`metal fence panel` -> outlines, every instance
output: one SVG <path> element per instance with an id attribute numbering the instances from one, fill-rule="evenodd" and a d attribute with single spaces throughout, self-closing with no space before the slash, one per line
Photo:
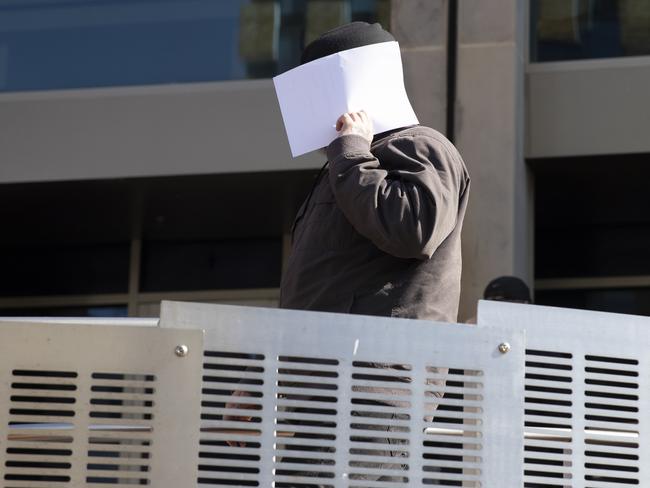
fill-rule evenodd
<path id="1" fill-rule="evenodd" d="M 199 477 L 199 485 L 219 486 L 328 487 L 448 486 L 520 488 L 522 484 L 523 434 L 523 363 L 524 333 L 505 328 L 483 328 L 398 319 L 227 306 L 163 302 L 160 327 L 203 328 L 206 333 Z M 499 352 L 499 344 L 510 343 L 510 352 Z"/>
<path id="2" fill-rule="evenodd" d="M 602 488 L 650 487 L 650 452 L 648 448 L 650 421 L 650 359 L 648 355 L 650 344 L 650 318 L 626 315 L 484 301 L 479 304 L 478 325 L 515 327 L 526 330 L 525 433 L 525 487 Z"/>
<path id="3" fill-rule="evenodd" d="M 146 485 L 163 488 L 174 488 L 196 484 L 202 353 L 202 331 L 166 329 L 155 327 L 117 327 L 111 326 L 32 324 L 23 321 L 12 323 L 5 321 L 0 324 L 0 483 L 3 488 L 50 488 L 61 487 Z"/>

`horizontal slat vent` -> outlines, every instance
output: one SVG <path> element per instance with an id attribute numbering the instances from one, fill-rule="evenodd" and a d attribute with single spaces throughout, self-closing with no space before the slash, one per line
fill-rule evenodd
<path id="1" fill-rule="evenodd" d="M 346 365 L 335 359 L 309 356 L 276 356 L 273 371 L 268 371 L 263 354 L 208 352 L 205 358 L 199 483 L 214 486 L 260 486 L 263 452 L 264 382 L 274 382 L 272 484 L 278 488 L 333 488 L 340 486 L 355 488 L 426 485 L 481 487 L 483 459 L 483 370 L 453 369 L 436 366 L 424 366 L 417 398 L 414 394 L 412 364 L 362 361 L 354 361 Z M 412 439 L 422 439 L 417 453 L 423 457 L 417 464 L 419 473 L 412 468 Z M 346 374 L 346 391 L 341 390 L 341 374 Z M 345 466 L 337 466 L 337 459 L 345 459 Z M 345 481 L 343 486 L 336 473 L 343 474 Z M 414 418 L 414 411 L 423 412 L 421 418 Z M 344 426 L 339 423 L 341 418 L 347 419 Z M 345 445 L 346 452 L 338 452 Z"/>
<path id="2" fill-rule="evenodd" d="M 439 366 L 426 366 L 424 409 L 423 473 L 422 484 L 437 486 L 460 486 L 477 488 L 481 486 L 483 437 L 483 370 L 451 369 Z"/>
<path id="3" fill-rule="evenodd" d="M 316 357 L 278 356 L 277 363 L 275 430 L 274 463 L 274 486 L 278 488 L 308 488 L 314 486 L 325 488 L 333 488 L 336 444 L 337 439 L 338 379 L 338 360 Z"/>
<path id="4" fill-rule="evenodd" d="M 371 486 L 375 481 L 392 486 L 406 486 L 409 482 L 410 433 L 411 429 L 413 393 L 412 386 L 411 364 L 354 361 L 352 365 L 351 384 L 350 455 L 348 467 L 349 486 L 362 487 Z"/>
<path id="5" fill-rule="evenodd" d="M 88 460 L 86 466 L 86 482 L 89 486 L 98 485 L 104 486 L 149 485 L 150 458 L 155 400 L 156 379 L 154 375 L 146 374 L 103 372 L 95 372 L 91 374 L 88 451 Z"/>
<path id="6" fill-rule="evenodd" d="M 525 404 L 524 487 L 529 488 L 569 488 L 574 486 L 572 473 L 573 435 L 573 417 L 574 371 L 572 354 L 567 352 L 528 349 L 526 353 L 525 374 Z"/>
<path id="7" fill-rule="evenodd" d="M 249 353 L 214 351 L 209 350 L 204 352 L 202 402 L 202 421 L 199 460 L 199 484 L 228 487 L 237 486 L 259 486 L 260 442 L 261 431 L 259 426 L 263 409 L 264 355 Z"/>
<path id="8" fill-rule="evenodd" d="M 600 488 L 604 486 L 629 487 L 640 487 L 639 466 L 639 369 L 637 360 L 628 358 L 587 355 L 585 359 L 585 465 L 585 488 Z"/>
<path id="9" fill-rule="evenodd" d="M 14 369 L 12 373 L 9 400 L 9 425 L 3 473 L 4 487 L 25 486 L 32 488 L 46 488 L 69 485 L 73 451 L 71 447 L 75 434 L 74 429 L 78 372 L 65 371 Z"/>

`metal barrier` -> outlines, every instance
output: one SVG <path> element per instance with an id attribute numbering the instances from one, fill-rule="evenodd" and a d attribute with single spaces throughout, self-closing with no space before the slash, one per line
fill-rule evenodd
<path id="1" fill-rule="evenodd" d="M 199 424 L 202 352 L 202 331 L 125 326 L 45 324 L 3 320 L 0 324 L 0 484 L 3 488 L 38 488 L 143 485 L 172 488 L 194 486 L 196 482 L 197 452 Z"/>
<path id="2" fill-rule="evenodd" d="M 163 302 L 160 327 L 205 329 L 205 340 L 198 484 L 214 486 L 253 486 L 286 488 L 341 487 L 367 488 L 422 485 L 503 488 L 522 487 L 524 331 L 503 327 L 473 327 L 410 320 L 226 306 Z"/>
<path id="3" fill-rule="evenodd" d="M 601 488 L 650 487 L 650 357 L 650 318 L 625 315 L 493 302 L 480 302 L 478 318 L 479 327 L 505 326 L 526 330 L 525 431 L 524 486 L 539 488 Z"/>
<path id="4" fill-rule="evenodd" d="M 69 319 L 0 320 L 0 488 L 37 488 L 143 485 L 165 488 L 192 486 L 274 486 L 278 488 L 432 486 L 560 488 L 614 488 L 650 486 L 648 435 L 650 357 L 644 354 L 650 345 L 650 318 L 481 301 L 477 327 L 383 318 L 169 302 L 163 304 L 160 328 L 153 321 Z"/>

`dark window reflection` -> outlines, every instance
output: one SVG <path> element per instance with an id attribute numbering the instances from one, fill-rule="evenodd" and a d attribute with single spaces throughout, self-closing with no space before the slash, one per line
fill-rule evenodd
<path id="1" fill-rule="evenodd" d="M 50 0 L 46 2 L 0 2 L 0 91 L 18 91 L 231 80 L 250 78 L 267 78 L 297 65 L 304 45 L 323 31 L 352 20 L 387 23 L 390 16 L 390 0 Z"/>
<path id="2" fill-rule="evenodd" d="M 21 308 L 17 309 L 0 309 L 0 316 L 7 317 L 101 317 L 126 317 L 128 314 L 127 305 L 112 305 L 108 306 L 94 306 L 86 307 L 82 306 L 56 307 Z"/>
<path id="3" fill-rule="evenodd" d="M 127 293 L 128 286 L 130 244 L 126 243 L 50 245 L 45 243 L 39 244 L 0 246 L 0 268 L 2 272 L 0 283 L 0 296 L 72 295 L 110 293 Z"/>
<path id="4" fill-rule="evenodd" d="M 576 277 L 595 278 L 594 285 L 598 278 L 650 275 L 650 208 L 646 182 L 650 177 L 650 154 L 638 154 L 537 160 L 530 161 L 535 174 L 535 274 L 537 279 L 553 280 Z M 608 288 L 599 289 L 536 290 L 536 303 L 564 307 L 645 315 L 650 315 L 650 288 Z"/>
<path id="5" fill-rule="evenodd" d="M 535 62 L 650 55 L 650 0 L 531 0 L 531 61 Z"/>
<path id="6" fill-rule="evenodd" d="M 650 176 L 650 154 L 638 154 L 537 160 L 531 162 L 535 173 L 535 273 L 537 278 L 597 277 L 637 275 L 650 275 L 650 201 L 648 197 L 647 182 Z"/>
<path id="7" fill-rule="evenodd" d="M 142 258 L 141 290 L 146 292 L 181 291 L 220 289 L 274 288 L 279 286 L 280 282 L 282 253 L 282 238 L 269 238 L 207 242 L 176 242 L 154 241 L 146 242 L 143 247 Z"/>
<path id="8" fill-rule="evenodd" d="M 638 224 L 623 222 L 616 224 L 585 222 L 565 222 L 544 229 L 536 239 L 536 262 L 538 278 L 623 276 L 632 275 L 650 275 L 650 223 Z"/>
<path id="9" fill-rule="evenodd" d="M 140 288 L 145 291 L 168 291 L 252 288 L 274 288 L 279 286 L 282 257 L 282 235 L 288 232 L 294 215 L 313 183 L 317 170 L 301 170 L 258 173 L 219 174 L 119 180 L 58 182 L 2 185 L 0 193 L 0 220 L 3 224 L 0 240 L 0 306 L 15 310 L 37 302 L 13 297 L 68 296 L 66 304 L 83 305 L 84 299 L 76 303 L 72 296 L 128 293 L 131 262 L 131 240 L 135 232 L 142 243 Z M 41 315 L 45 313 L 41 308 L 31 314 Z"/>
<path id="10" fill-rule="evenodd" d="M 545 305 L 600 311 L 650 316 L 650 288 L 618 288 L 620 289 L 558 290 L 536 291 L 536 304 Z"/>

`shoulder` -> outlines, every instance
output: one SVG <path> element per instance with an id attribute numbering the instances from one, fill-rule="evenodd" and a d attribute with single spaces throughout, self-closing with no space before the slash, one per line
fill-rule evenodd
<path id="1" fill-rule="evenodd" d="M 440 132 L 432 128 L 425 126 L 418 125 L 397 131 L 393 133 L 384 140 L 388 144 L 412 143 L 415 146 L 434 148 L 455 156 L 459 154 L 454 145 Z"/>
<path id="2" fill-rule="evenodd" d="M 436 168 L 440 165 L 456 167 L 460 173 L 467 173 L 464 161 L 455 147 L 443 134 L 436 130 L 426 126 L 417 125 L 396 131 L 381 140 L 377 145 L 373 145 L 372 151 L 381 159 L 386 158 L 391 159 L 396 157 L 420 160 L 426 160 Z"/>

